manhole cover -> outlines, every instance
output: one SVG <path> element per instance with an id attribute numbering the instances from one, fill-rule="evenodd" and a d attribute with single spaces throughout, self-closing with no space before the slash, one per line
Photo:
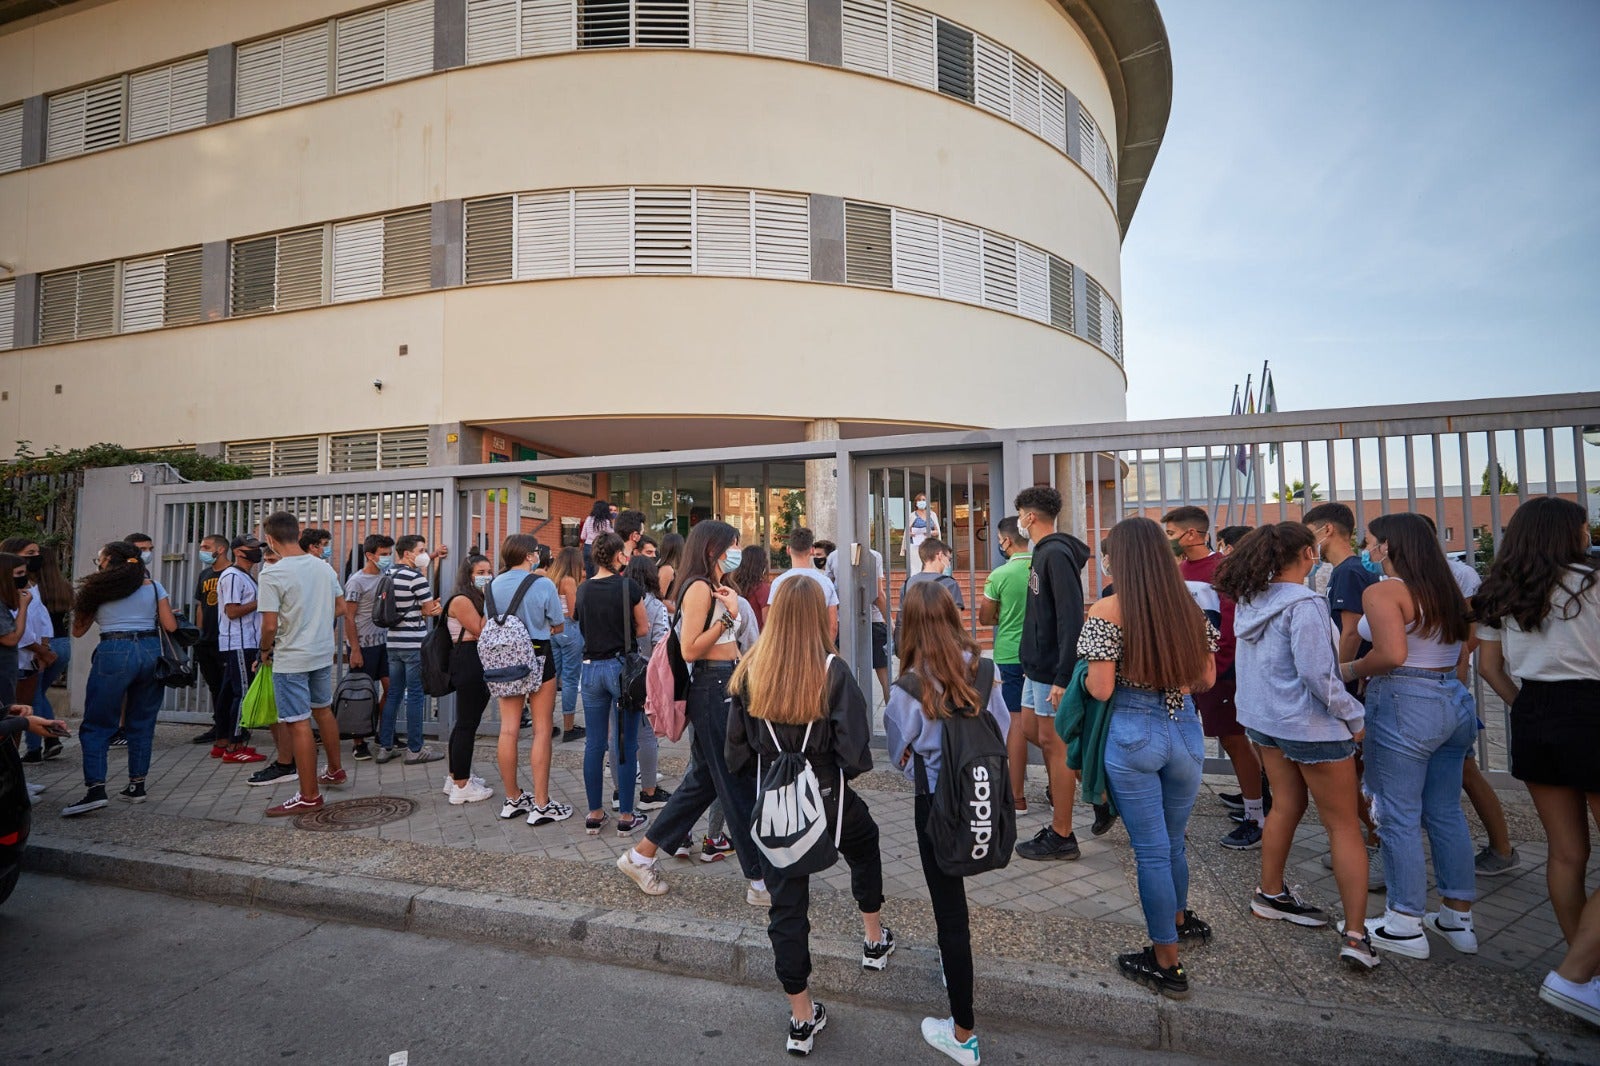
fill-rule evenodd
<path id="1" fill-rule="evenodd" d="M 413 800 L 399 797 L 378 796 L 327 803 L 319 810 L 297 816 L 293 824 L 300 829 L 323 832 L 343 832 L 373 827 L 402 819 L 414 812 L 416 804 Z"/>

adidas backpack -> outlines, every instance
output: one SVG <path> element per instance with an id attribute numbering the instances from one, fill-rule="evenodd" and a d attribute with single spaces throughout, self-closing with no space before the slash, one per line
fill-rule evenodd
<path id="1" fill-rule="evenodd" d="M 340 736 L 361 737 L 376 735 L 380 709 L 378 682 L 365 673 L 352 670 L 339 682 L 334 695 L 333 706 Z"/>
<path id="2" fill-rule="evenodd" d="M 997 724 L 985 710 L 994 681 L 995 667 L 991 659 L 981 658 L 976 681 L 980 707 L 955 709 L 949 718 L 941 720 L 942 767 L 936 787 L 929 789 L 926 767 L 920 755 L 916 757 L 919 791 L 932 797 L 927 830 L 938 867 L 948 876 L 965 877 L 1007 867 L 1016 841 L 1016 815 L 1004 737 Z M 920 700 L 920 678 L 906 673 L 895 684 Z"/>
<path id="3" fill-rule="evenodd" d="M 811 875 L 828 868 L 837 861 L 840 836 L 842 832 L 843 770 L 834 798 L 838 806 L 834 837 L 829 838 L 823 791 L 812 764 L 804 753 L 815 722 L 808 723 L 799 751 L 785 752 L 770 722 L 764 722 L 778 754 L 764 768 L 758 754 L 756 794 L 751 823 L 751 837 L 772 871 L 786 877 Z"/>
<path id="4" fill-rule="evenodd" d="M 543 663 L 536 653 L 528 630 L 516 613 L 526 594 L 538 577 L 530 573 L 520 584 L 506 613 L 498 613 L 494 603 L 492 585 L 485 589 L 486 618 L 480 633 L 477 647 L 485 681 L 492 696 L 515 697 L 537 692 L 543 682 Z"/>

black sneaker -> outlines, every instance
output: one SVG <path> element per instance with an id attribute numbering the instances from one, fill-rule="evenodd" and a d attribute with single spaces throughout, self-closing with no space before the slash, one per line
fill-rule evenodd
<path id="1" fill-rule="evenodd" d="M 268 762 L 267 766 L 258 771 L 247 779 L 247 784 L 251 786 L 268 786 L 280 783 L 288 779 L 297 778 L 297 772 L 295 767 L 292 763 L 287 765 L 279 764 L 274 760 Z"/>
<path id="2" fill-rule="evenodd" d="M 1244 807 L 1244 801 L 1242 793 L 1218 793 L 1217 798 L 1222 805 L 1232 811 L 1243 813 Z"/>
<path id="3" fill-rule="evenodd" d="M 575 742 L 584 739 L 586 735 L 586 729 L 582 726 L 575 726 L 560 733 L 560 738 L 563 743 Z"/>
<path id="4" fill-rule="evenodd" d="M 519 729 L 526 729 L 531 728 L 532 722 L 531 717 L 531 713 L 525 709 L 521 716 L 519 724 Z"/>
<path id="5" fill-rule="evenodd" d="M 353 748 L 352 756 L 354 760 L 361 761 L 367 761 L 373 758 L 372 752 L 367 742 L 363 740 L 357 742 Z"/>
<path id="6" fill-rule="evenodd" d="M 104 785 L 89 786 L 83 799 L 62 809 L 61 813 L 62 817 L 72 817 L 104 808 L 109 805 Z"/>
<path id="7" fill-rule="evenodd" d="M 1280 895 L 1269 896 L 1258 888 L 1254 894 L 1250 906 L 1251 911 L 1256 917 L 1271 920 L 1282 920 L 1308 927 L 1320 927 L 1327 925 L 1327 916 L 1324 910 L 1309 903 L 1299 897 L 1295 891 L 1286 888 Z"/>
<path id="8" fill-rule="evenodd" d="M 1091 829 L 1092 834 L 1097 837 L 1103 835 L 1110 830 L 1117 820 L 1117 815 L 1112 811 L 1109 803 L 1105 804 L 1094 804 L 1095 817 Z"/>
<path id="9" fill-rule="evenodd" d="M 691 836 L 685 836 L 682 840 L 677 843 L 673 850 L 674 857 L 681 859 L 688 859 L 692 858 L 693 852 L 693 841 Z"/>
<path id="10" fill-rule="evenodd" d="M 825 1028 L 827 1018 L 824 1004 L 815 1000 L 813 1018 L 808 1022 L 795 1022 L 791 1017 L 786 1048 L 791 1055 L 806 1056 L 812 1051 L 815 1034 Z"/>
<path id="11" fill-rule="evenodd" d="M 196 736 L 192 739 L 192 743 L 197 744 L 206 744 L 213 743 L 217 740 L 214 727 Z"/>
<path id="12" fill-rule="evenodd" d="M 128 741 L 125 732 L 120 729 L 114 733 L 109 742 L 109 747 L 120 747 L 124 748 L 128 746 Z"/>
<path id="13" fill-rule="evenodd" d="M 1198 918 L 1194 911 L 1185 909 L 1183 921 L 1177 925 L 1177 933 L 1180 940 L 1196 940 L 1204 943 L 1209 942 L 1212 936 L 1212 930 L 1208 923 Z"/>
<path id="14" fill-rule="evenodd" d="M 1253 821 L 1243 821 L 1235 829 L 1223 837 L 1220 842 L 1223 847 L 1232 850 L 1249 850 L 1261 847 L 1262 829 Z"/>
<path id="15" fill-rule="evenodd" d="M 56 739 L 48 738 L 44 741 L 42 758 L 47 761 L 60 757 L 63 749 L 63 745 L 61 741 Z"/>
<path id="16" fill-rule="evenodd" d="M 641 791 L 636 806 L 636 810 L 647 811 L 663 809 L 673 794 L 667 789 L 659 786 L 651 793 L 647 794 Z"/>
<path id="17" fill-rule="evenodd" d="M 1076 860 L 1082 856 L 1074 833 L 1063 837 L 1056 833 L 1051 826 L 1046 825 L 1030 840 L 1016 847 L 1016 854 L 1029 860 Z"/>
<path id="18" fill-rule="evenodd" d="M 119 797 L 129 802 L 136 803 L 144 803 L 147 798 L 147 792 L 143 782 L 131 782 L 118 793 Z"/>
<path id="19" fill-rule="evenodd" d="M 1181 963 L 1171 968 L 1160 967 L 1152 947 L 1147 947 L 1139 951 L 1120 955 L 1117 960 L 1120 972 L 1127 978 L 1169 998 L 1186 999 L 1189 994 L 1189 982 Z"/>
<path id="20" fill-rule="evenodd" d="M 891 929 L 885 923 L 882 927 L 882 939 L 875 943 L 863 942 L 862 966 L 864 970 L 880 971 L 885 968 L 889 956 L 894 953 L 896 946 L 895 939 Z"/>
<path id="21" fill-rule="evenodd" d="M 24 764 L 37 764 L 42 762 L 44 757 L 42 751 L 37 749 L 27 751 L 19 760 Z"/>

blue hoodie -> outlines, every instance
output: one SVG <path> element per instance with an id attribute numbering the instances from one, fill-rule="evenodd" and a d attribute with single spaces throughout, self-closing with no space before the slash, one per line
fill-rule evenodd
<path id="1" fill-rule="evenodd" d="M 1275 582 L 1250 600 L 1238 602 L 1234 627 L 1237 643 L 1237 719 L 1241 725 L 1275 738 L 1299 741 L 1344 741 L 1364 729 L 1364 709 L 1340 681 L 1331 619 L 1325 599 L 1304 585 Z"/>

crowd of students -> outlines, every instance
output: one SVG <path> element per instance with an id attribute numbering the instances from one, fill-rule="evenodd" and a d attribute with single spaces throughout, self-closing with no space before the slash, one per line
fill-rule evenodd
<path id="1" fill-rule="evenodd" d="M 1600 1025 L 1600 895 L 1587 895 L 1588 816 L 1600 817 L 1600 594 L 1583 507 L 1549 496 L 1518 508 L 1486 578 L 1447 559 L 1429 519 L 1413 514 L 1380 515 L 1362 532 L 1344 504 L 1317 504 L 1297 522 L 1216 531 L 1199 507 L 1118 522 L 1100 546 L 1104 593 L 1086 606 L 1083 575 L 1092 549 L 1056 527 L 1062 504 L 1054 488 L 1024 489 L 997 531 L 1006 562 L 987 578 L 977 620 L 996 629 L 992 661 L 980 654 L 935 516 L 925 508 L 893 635 L 900 677 L 889 685 L 890 614 L 882 556 L 866 550 L 853 566 L 871 601 L 871 660 L 883 693 L 887 759 L 915 785 L 914 826 L 935 922 L 949 1014 L 923 1020 L 924 1040 L 957 1062 L 979 1062 L 965 882 L 940 819 L 943 797 L 966 785 L 973 722 L 993 736 L 1003 780 L 982 779 L 1008 807 L 995 832 L 1025 812 L 1028 745 L 1040 747 L 1047 770 L 1045 823 L 1014 852 L 1027 861 L 1071 861 L 1082 854 L 1072 824 L 1077 801 L 1094 804 L 1094 836 L 1123 821 L 1131 844 L 1149 943 L 1115 959 L 1122 975 L 1174 999 L 1189 994 L 1181 950 L 1213 939 L 1212 927 L 1190 907 L 1186 828 L 1200 790 L 1206 736 L 1229 754 L 1240 791 L 1220 796 L 1239 821 L 1221 846 L 1262 850 L 1258 882 L 1240 903 L 1259 918 L 1323 928 L 1331 914 L 1288 884 L 1284 866 L 1307 804 L 1316 804 L 1342 909 L 1337 958 L 1363 972 L 1387 954 L 1426 959 L 1433 936 L 1458 952 L 1475 953 L 1474 880 L 1517 868 L 1503 813 L 1471 757 L 1481 727 L 1466 680 L 1475 647 L 1479 673 L 1511 708 L 1511 773 L 1528 785 L 1549 841 L 1548 892 L 1570 950 L 1540 989 L 1545 1001 Z M 351 670 L 374 678 L 384 695 L 375 734 L 355 736 L 351 758 L 449 763 L 443 789 L 452 804 L 482 803 L 498 793 L 472 770 L 476 733 L 491 700 L 498 702 L 499 817 L 541 827 L 571 818 L 575 808 L 549 790 L 552 743 L 582 740 L 585 830 L 627 839 L 616 868 L 649 896 L 669 892 L 659 856 L 692 857 L 701 818 L 700 860 L 739 862 L 749 904 L 766 908 L 778 979 L 789 1002 L 788 1051 L 808 1054 L 828 1015 L 809 987 L 809 877 L 842 856 L 863 924 L 862 967 L 882 971 L 897 944 L 886 922 L 878 826 L 852 781 L 873 767 L 871 705 L 837 652 L 840 554 L 803 527 L 788 535 L 789 568 L 774 574 L 764 545 L 741 546 L 735 527 L 708 518 L 657 545 L 639 513 L 596 507 L 577 546 L 552 554 L 530 534 L 508 536 L 495 559 L 471 551 L 443 581 L 448 550 L 417 535 L 369 536 L 343 582 L 331 564 L 331 535 L 277 512 L 253 535 L 201 541 L 197 661 L 213 699 L 212 758 L 254 766 L 248 785 L 297 784 L 268 816 L 316 811 L 345 782 L 332 672 L 342 634 Z M 70 656 L 70 639 L 99 628 L 80 730 L 85 796 L 61 812 L 74 817 L 106 806 L 110 747 L 127 747 L 127 801 L 144 801 L 167 641 L 182 625 L 150 567 L 148 537 L 110 542 L 74 592 L 39 545 L 7 540 L 0 552 L 15 581 L 0 588 L 0 682 L 29 734 L 28 762 L 60 757 L 60 732 L 43 694 Z M 656 729 L 628 695 L 636 664 L 660 655 L 675 668 L 664 699 L 681 698 L 691 744 L 688 771 L 673 792 L 658 782 Z M 456 719 L 444 753 L 424 743 L 423 648 L 434 620 L 447 630 Z M 278 710 L 269 758 L 240 726 L 240 702 L 262 663 L 271 663 Z M 1490 833 L 1476 854 L 1459 798 L 1465 787 Z M 1388 892 L 1381 917 L 1366 917 L 1372 891 Z M 521 731 L 531 731 L 526 780 L 518 754 Z M 1429 908 L 1429 854 L 1440 905 Z"/>

